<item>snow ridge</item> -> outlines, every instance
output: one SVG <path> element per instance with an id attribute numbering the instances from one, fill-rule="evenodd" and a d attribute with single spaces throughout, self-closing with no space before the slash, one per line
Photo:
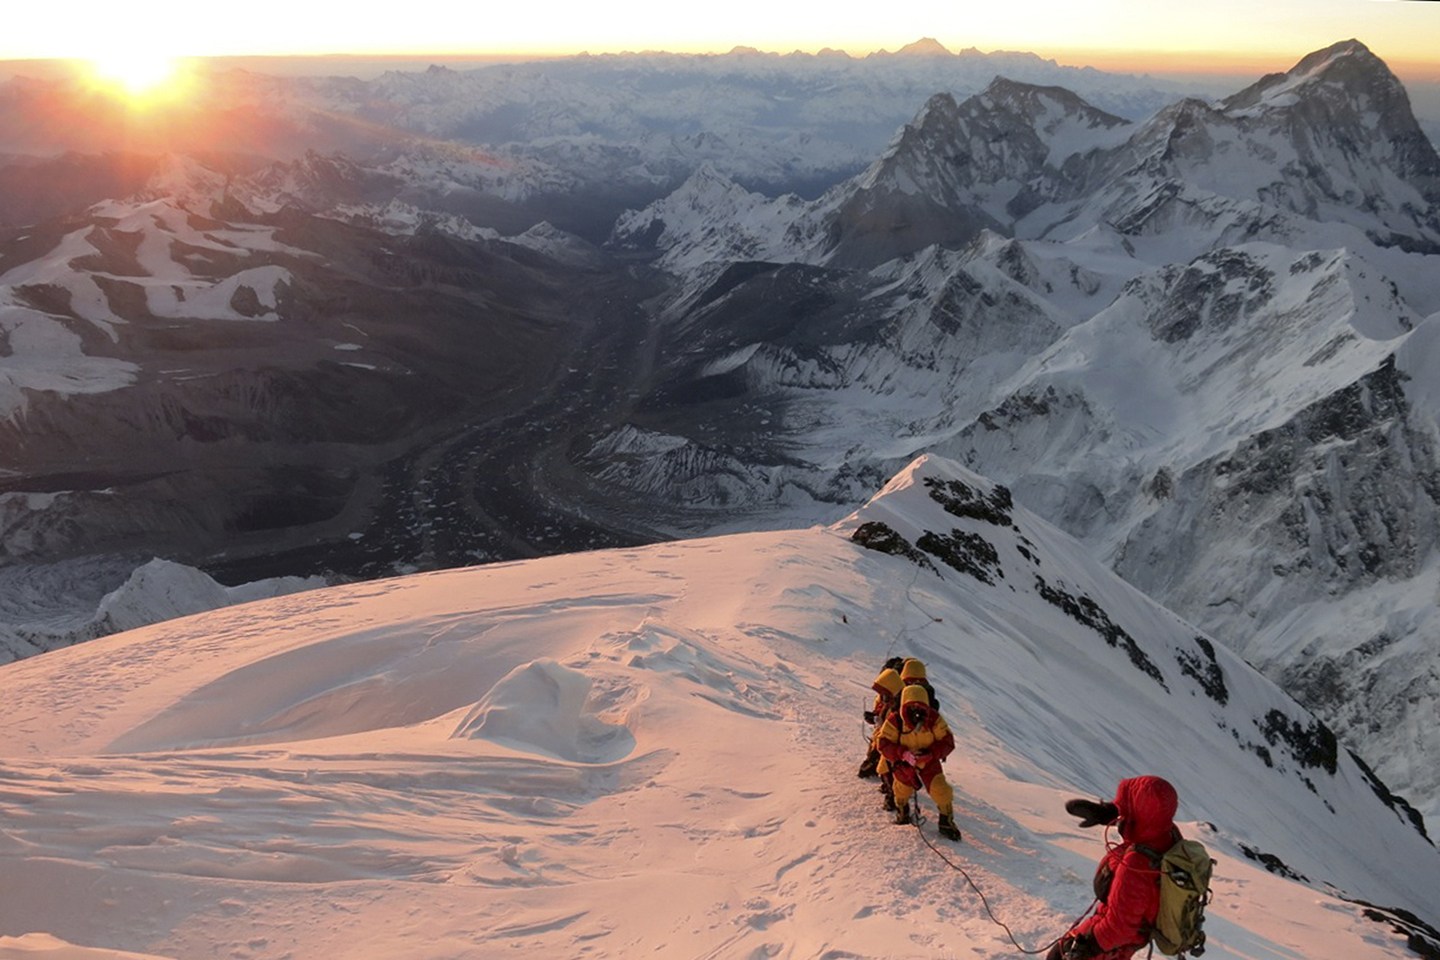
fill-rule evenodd
<path id="1" fill-rule="evenodd" d="M 588 553 L 336 587 L 172 621 L 2 667 L 8 697 L 0 862 L 28 882 L 0 901 L 2 928 L 34 931 L 2 947 L 136 951 L 173 958 L 219 953 L 436 957 L 517 949 L 616 956 L 640 952 L 871 955 L 959 950 L 992 960 L 1014 955 L 1008 940 L 908 830 L 885 823 L 873 788 L 852 774 L 862 748 L 854 727 L 879 662 L 899 651 L 925 659 L 960 747 L 948 763 L 964 843 L 953 850 L 1025 944 L 1044 944 L 1085 903 L 1101 837 L 1073 826 L 1060 809 L 1067 796 L 1106 795 L 1122 775 L 1162 773 L 1181 792 L 1181 825 L 1219 860 L 1208 928 L 1210 954 L 1221 960 L 1287 950 L 1379 960 L 1404 956 L 1406 933 L 1434 923 L 1426 893 L 1440 883 L 1440 858 L 1408 811 L 1316 721 L 1235 656 L 1112 575 L 1075 541 L 1015 505 L 1007 490 L 938 457 L 923 457 L 840 525 Z M 906 856 L 904 899 L 875 860 Z"/>

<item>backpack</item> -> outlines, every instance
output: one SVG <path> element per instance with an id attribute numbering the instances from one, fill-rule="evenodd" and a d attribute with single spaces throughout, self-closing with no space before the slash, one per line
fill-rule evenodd
<path id="1" fill-rule="evenodd" d="M 1198 956 L 1205 950 L 1204 909 L 1211 899 L 1210 882 L 1214 861 L 1199 841 L 1181 839 L 1162 854 L 1136 845 L 1159 870 L 1160 906 L 1151 934 L 1151 945 L 1165 956 L 1189 955 Z"/>

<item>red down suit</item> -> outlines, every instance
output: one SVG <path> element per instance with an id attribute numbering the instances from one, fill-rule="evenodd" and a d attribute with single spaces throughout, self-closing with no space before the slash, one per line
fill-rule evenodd
<path id="1" fill-rule="evenodd" d="M 1108 850 L 1096 870 L 1096 891 L 1102 900 L 1095 912 L 1070 932 L 1071 936 L 1089 934 L 1101 949 L 1095 960 L 1126 960 L 1149 943 L 1149 934 L 1159 909 L 1160 890 L 1158 873 L 1149 856 L 1135 848 L 1139 845 L 1161 854 L 1181 838 L 1173 821 L 1178 807 L 1178 796 L 1172 784 L 1156 776 L 1141 776 L 1120 781 L 1113 803 L 1119 812 L 1118 828 L 1123 842 Z"/>

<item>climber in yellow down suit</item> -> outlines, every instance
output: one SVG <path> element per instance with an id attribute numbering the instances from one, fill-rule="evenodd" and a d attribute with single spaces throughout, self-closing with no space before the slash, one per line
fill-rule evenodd
<path id="1" fill-rule="evenodd" d="M 953 821 L 953 792 L 942 771 L 942 760 L 954 750 L 954 737 L 943 717 L 931 707 L 928 694 L 922 686 L 915 684 L 903 688 L 898 709 L 889 715 L 882 726 L 878 738 L 878 747 L 892 770 L 897 825 L 910 823 L 908 802 L 922 783 L 939 810 L 938 832 L 954 842 L 962 838 Z"/>

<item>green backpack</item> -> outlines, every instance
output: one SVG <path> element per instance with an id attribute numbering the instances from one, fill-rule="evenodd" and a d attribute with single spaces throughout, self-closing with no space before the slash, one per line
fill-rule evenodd
<path id="1" fill-rule="evenodd" d="M 1203 929 L 1204 909 L 1211 899 L 1210 883 L 1214 861 L 1199 841 L 1181 839 L 1162 854 L 1137 845 L 1138 849 L 1149 857 L 1159 872 L 1160 906 L 1151 935 L 1152 946 L 1166 956 L 1192 955 L 1197 957 L 1204 952 L 1205 936 Z"/>

